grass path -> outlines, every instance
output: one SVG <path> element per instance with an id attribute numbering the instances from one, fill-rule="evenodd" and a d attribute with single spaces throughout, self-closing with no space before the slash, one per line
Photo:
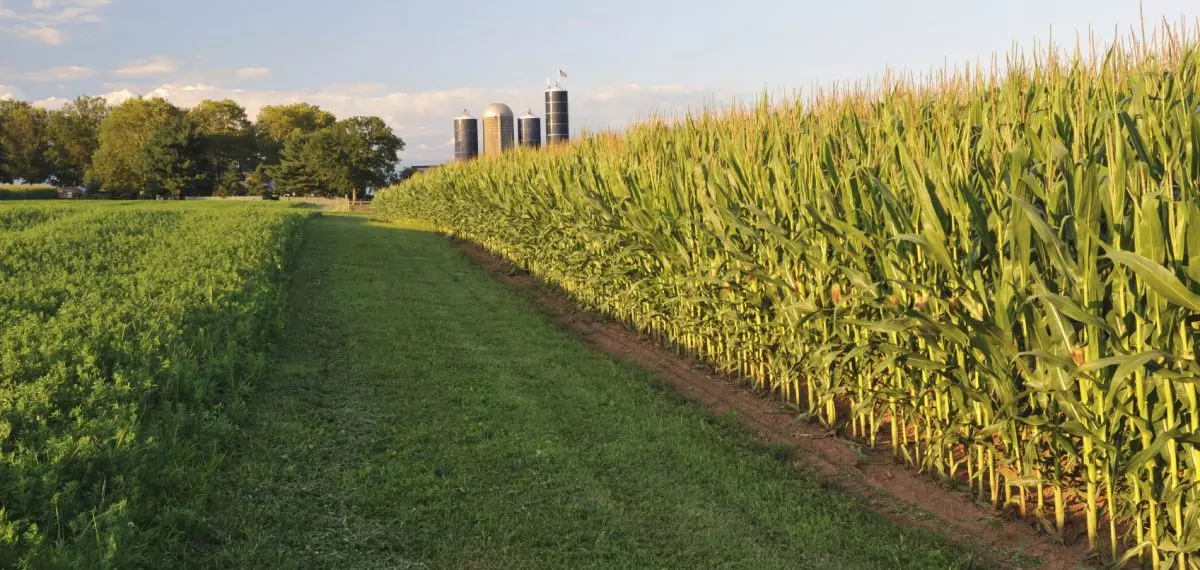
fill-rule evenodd
<path id="1" fill-rule="evenodd" d="M 436 235 L 347 216 L 325 216 L 310 222 L 289 293 L 288 323 L 270 375 L 249 403 L 250 414 L 225 465 L 215 501 L 213 543 L 197 549 L 196 566 L 239 568 L 952 568 L 966 567 L 971 553 L 924 531 L 897 526 L 790 465 L 784 453 L 758 444 L 748 432 L 679 398 L 646 373 L 586 347 L 485 274 Z"/>

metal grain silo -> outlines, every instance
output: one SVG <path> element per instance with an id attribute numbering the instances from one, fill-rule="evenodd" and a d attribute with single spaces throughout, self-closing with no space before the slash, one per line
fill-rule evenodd
<path id="1" fill-rule="evenodd" d="M 513 147 L 514 141 L 514 116 L 512 111 L 507 105 L 500 103 L 492 103 L 486 107 L 482 115 L 483 127 L 484 151 L 486 155 L 498 154 Z"/>
<path id="2" fill-rule="evenodd" d="M 479 136 L 477 119 L 471 117 L 465 110 L 462 115 L 454 119 L 454 135 L 455 157 L 456 161 L 464 161 L 474 159 L 479 154 Z"/>
<path id="3" fill-rule="evenodd" d="M 562 89 L 556 85 L 545 92 L 546 144 L 548 146 L 567 142 L 569 138 L 568 92 Z"/>
<path id="4" fill-rule="evenodd" d="M 518 145 L 524 147 L 539 148 L 541 145 L 541 119 L 535 116 L 530 111 L 518 119 Z"/>

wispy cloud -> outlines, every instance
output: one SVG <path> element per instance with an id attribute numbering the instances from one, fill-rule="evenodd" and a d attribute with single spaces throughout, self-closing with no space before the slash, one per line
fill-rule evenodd
<path id="1" fill-rule="evenodd" d="M 264 77 L 270 74 L 270 69 L 259 67 L 249 67 L 247 68 L 238 69 L 236 72 L 237 77 L 245 79 Z"/>
<path id="2" fill-rule="evenodd" d="M 240 82 L 263 78 L 270 75 L 270 69 L 263 67 L 213 67 L 195 66 L 184 60 L 179 60 L 161 56 L 131 62 L 114 71 L 114 75 L 128 79 L 158 75 L 170 75 L 170 83 L 176 85 L 235 85 Z M 146 73 L 133 73 L 140 71 Z"/>
<path id="3" fill-rule="evenodd" d="M 171 58 L 164 56 L 137 60 L 129 62 L 114 71 L 117 76 L 124 77 L 141 77 L 166 75 L 175 73 L 178 67 L 177 63 Z"/>
<path id="4" fill-rule="evenodd" d="M 180 106 L 191 107 L 206 99 L 233 99 L 243 105 L 252 118 L 265 105 L 307 102 L 318 105 L 342 118 L 359 115 L 378 116 L 385 120 L 408 145 L 402 157 L 408 163 L 439 162 L 453 157 L 453 147 L 450 139 L 452 119 L 468 108 L 476 117 L 483 106 L 493 101 L 505 101 L 518 113 L 531 108 L 537 115 L 542 115 L 543 95 L 540 90 L 522 89 L 485 90 L 468 88 L 425 92 L 398 92 L 379 85 L 350 85 L 308 90 L 281 91 L 242 89 L 221 87 L 205 81 L 182 81 L 154 86 L 111 85 L 112 91 L 103 94 L 113 105 L 138 95 L 162 97 Z M 637 120 L 656 115 L 671 117 L 702 108 L 711 108 L 726 101 L 732 93 L 685 85 L 615 85 L 571 92 L 571 112 L 573 127 L 593 130 L 622 128 Z M 47 99 L 36 103 L 48 107 L 62 105 L 61 101 Z"/>
<path id="5" fill-rule="evenodd" d="M 113 3 L 113 0 L 32 0 L 29 11 L 19 11 L 9 8 L 0 8 L 0 32 L 11 32 L 18 36 L 35 40 L 48 45 L 62 45 L 69 37 L 61 28 L 66 25 L 84 23 L 97 23 L 103 21 L 100 11 Z"/>
<path id="6" fill-rule="evenodd" d="M 25 73 L 23 77 L 27 80 L 34 82 L 56 82 L 71 81 L 83 79 L 96 75 L 96 71 L 88 67 L 78 66 L 62 66 L 44 70 Z"/>
<path id="7" fill-rule="evenodd" d="M 42 25 L 43 26 L 21 26 L 14 29 L 21 35 L 30 38 L 38 40 L 48 45 L 60 45 L 64 43 L 65 37 L 61 31 L 54 27 Z"/>

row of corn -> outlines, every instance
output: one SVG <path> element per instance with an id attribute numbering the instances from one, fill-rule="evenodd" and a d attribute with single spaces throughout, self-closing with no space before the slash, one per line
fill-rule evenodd
<path id="1" fill-rule="evenodd" d="M 1200 567 L 1200 361 L 1200 46 L 1187 32 L 1166 28 L 1147 38 L 1083 56 L 1011 57 L 1001 73 L 967 70 L 927 84 L 891 79 L 883 89 L 848 89 L 814 98 L 641 124 L 620 135 L 594 134 L 571 145 L 447 166 L 380 193 L 374 209 L 381 218 L 421 217 L 503 256 L 558 285 L 584 303 L 793 400 L 821 422 L 890 448 L 903 460 L 971 489 L 979 499 L 1039 519 L 1050 533 L 1080 525 L 1091 547 L 1120 563 L 1134 561 L 1160 567 Z"/>

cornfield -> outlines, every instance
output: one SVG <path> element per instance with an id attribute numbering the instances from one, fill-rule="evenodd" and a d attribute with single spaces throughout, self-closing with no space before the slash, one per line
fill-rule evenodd
<path id="1" fill-rule="evenodd" d="M 1167 26 L 1108 48 L 1009 56 L 1005 65 L 944 74 L 935 82 L 889 79 L 881 89 L 847 88 L 797 100 L 644 123 L 621 134 L 597 134 L 565 146 L 446 166 L 380 193 L 372 209 L 381 218 L 416 217 L 484 246 L 567 291 L 579 301 L 794 401 L 814 418 L 875 444 L 888 444 L 900 459 L 972 490 L 980 500 L 1038 519 L 1049 532 L 1062 534 L 1079 523 L 1091 548 L 1121 564 L 1134 561 L 1162 568 L 1200 567 L 1200 360 L 1200 45 L 1189 28 Z"/>

